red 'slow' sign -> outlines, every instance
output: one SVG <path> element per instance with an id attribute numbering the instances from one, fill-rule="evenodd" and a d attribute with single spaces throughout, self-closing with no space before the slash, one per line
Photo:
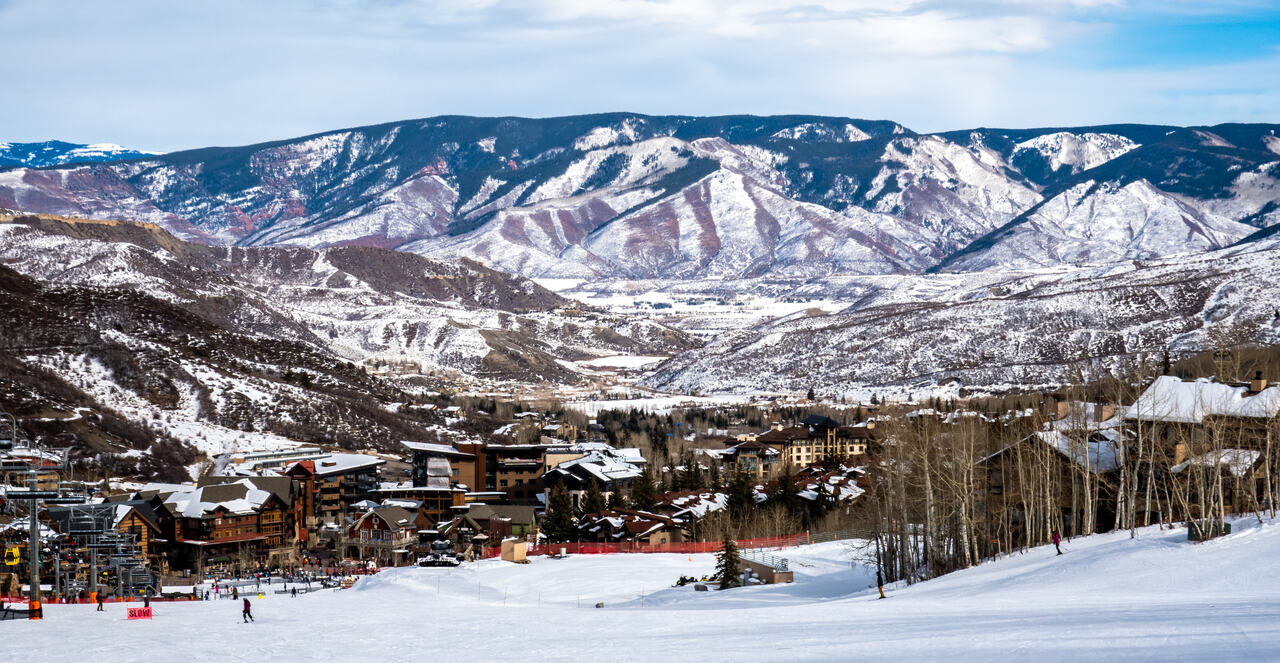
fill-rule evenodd
<path id="1" fill-rule="evenodd" d="M 127 619 L 131 620 L 136 619 L 152 619 L 152 609 L 149 607 L 129 607 L 127 610 Z"/>

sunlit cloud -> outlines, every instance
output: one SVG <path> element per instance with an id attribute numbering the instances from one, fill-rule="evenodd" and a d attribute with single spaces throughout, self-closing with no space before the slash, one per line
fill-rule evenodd
<path id="1" fill-rule="evenodd" d="M 924 132 L 973 126 L 1031 126 L 1134 122 L 1181 124 L 1278 120 L 1280 9 L 1249 0 L 1220 3 L 1142 0 L 987 0 L 981 2 L 853 0 L 287 0 L 272 2 L 175 3 L 159 0 L 67 4 L 47 0 L 0 0 L 8 51 L 27 55 L 0 59 L 0 76 L 13 103 L 0 106 L 0 140 L 70 139 L 85 142 L 109 141 L 154 150 L 269 140 L 340 127 L 439 114 L 546 116 L 620 110 L 679 114 L 808 113 L 892 119 Z"/>

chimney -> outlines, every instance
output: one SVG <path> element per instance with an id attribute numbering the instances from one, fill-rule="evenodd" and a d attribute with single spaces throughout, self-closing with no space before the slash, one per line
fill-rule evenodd
<path id="1" fill-rule="evenodd" d="M 1268 386 L 1268 381 L 1262 377 L 1262 371 L 1255 371 L 1255 376 L 1250 386 L 1250 392 L 1262 392 Z"/>

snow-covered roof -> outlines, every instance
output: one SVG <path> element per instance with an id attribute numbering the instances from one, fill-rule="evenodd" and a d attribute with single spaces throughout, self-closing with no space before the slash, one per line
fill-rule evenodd
<path id="1" fill-rule="evenodd" d="M 1256 393 L 1250 394 L 1248 387 L 1228 385 L 1206 379 L 1187 381 L 1171 376 L 1161 376 L 1125 411 L 1124 418 L 1130 420 L 1171 422 L 1180 423 L 1200 423 L 1207 417 L 1219 416 L 1253 418 L 1273 418 L 1280 414 L 1280 387 L 1273 386 Z"/>
<path id="2" fill-rule="evenodd" d="M 687 491 L 668 493 L 658 496 L 657 503 L 658 507 L 665 511 L 670 510 L 671 516 L 675 518 L 691 514 L 695 517 L 700 518 L 711 512 L 719 511 L 727 508 L 728 496 L 724 493 L 707 490 L 700 491 Z"/>
<path id="3" fill-rule="evenodd" d="M 647 462 L 639 448 L 619 448 L 615 450 L 615 454 L 629 462 L 635 464 L 642 464 Z"/>
<path id="4" fill-rule="evenodd" d="M 642 474 L 642 469 L 627 459 L 605 451 L 593 451 L 580 458 L 563 462 L 548 472 L 548 474 L 559 472 L 576 474 L 580 476 L 587 475 L 606 485 L 611 482 L 619 480 L 635 478 Z"/>
<path id="5" fill-rule="evenodd" d="M 1118 468 L 1123 454 L 1123 446 L 1115 436 L 1102 434 L 1091 436 L 1086 440 L 1071 437 L 1059 431 L 1041 431 L 1034 434 L 1044 443 L 1058 451 L 1077 465 L 1088 468 L 1095 472 L 1109 472 Z"/>
<path id="6" fill-rule="evenodd" d="M 412 451 L 463 457 L 473 457 L 475 455 L 459 451 L 451 445 L 443 444 L 408 441 L 401 441 L 401 444 Z"/>
<path id="7" fill-rule="evenodd" d="M 1244 449 L 1223 449 L 1219 451 L 1213 451 L 1192 457 L 1181 463 L 1170 468 L 1172 472 L 1179 473 L 1192 466 L 1203 467 L 1211 467 L 1218 466 L 1225 467 L 1233 476 L 1240 477 L 1247 476 L 1252 470 L 1261 455 L 1261 451 Z"/>
<path id="8" fill-rule="evenodd" d="M 384 460 L 370 455 L 346 453 L 330 453 L 313 461 L 316 476 L 324 476 L 336 474 L 344 474 L 361 469 L 375 468 L 385 464 Z"/>
<path id="9" fill-rule="evenodd" d="M 189 490 L 172 493 L 165 498 L 165 504 L 175 513 L 188 518 L 200 518 L 221 508 L 234 515 L 248 515 L 259 511 L 274 493 L 258 488 L 250 477 L 232 483 L 207 485 Z"/>

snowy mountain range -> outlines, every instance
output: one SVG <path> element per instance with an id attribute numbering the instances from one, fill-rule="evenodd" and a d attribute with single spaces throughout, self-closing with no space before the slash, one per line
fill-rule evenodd
<path id="1" fill-rule="evenodd" d="M 78 144 L 55 140 L 30 143 L 12 143 L 0 142 L 0 167 L 9 166 L 19 166 L 33 168 L 64 165 L 69 163 L 104 162 L 152 156 L 158 153 L 134 150 L 110 143 L 88 144 Z"/>
<path id="2" fill-rule="evenodd" d="M 152 222 L 178 239 L 95 238 L 83 223 L 70 230 L 45 222 L 6 229 L 4 259 L 19 272 L 57 284 L 131 286 L 168 301 L 221 301 L 208 288 L 233 289 L 245 311 L 232 317 L 244 331 L 294 340 L 344 360 L 385 356 L 494 379 L 571 382 L 581 377 L 573 363 L 606 354 L 679 355 L 657 368 L 646 384 L 670 391 L 805 390 L 810 386 L 913 385 L 954 379 L 980 386 L 1053 384 L 1080 370 L 1100 370 L 1164 351 L 1191 352 L 1218 326 L 1244 324 L 1274 339 L 1274 247 L 1280 223 L 1280 139 L 1273 124 L 1184 128 L 1138 125 L 1013 130 L 980 129 L 921 135 L 893 122 L 810 116 L 658 117 L 619 113 L 549 119 L 440 117 L 352 129 L 253 146 L 196 150 L 121 161 L 0 170 L 0 209 Z M 634 316 L 595 311 L 566 322 L 574 305 L 529 283 L 503 274 L 582 279 L 616 301 L 657 287 L 726 301 L 734 292 L 824 298 L 829 305 L 708 333 L 678 315 Z M 486 285 L 497 299 L 466 293 L 414 290 L 444 280 Z M 712 339 L 705 346 L 681 330 Z"/>
<path id="3" fill-rule="evenodd" d="M 619 113 L 546 119 L 440 117 L 352 129 L 252 146 L 195 150 L 126 161 L 0 171 L 0 206 L 21 211 L 154 222 L 185 239 L 214 244 L 322 247 L 359 245 L 392 248 L 434 258 L 470 257 L 496 269 L 534 277 L 698 279 L 912 273 L 1099 263 L 1115 259 L 1141 259 L 1224 248 L 1280 221 L 1280 139 L 1273 124 L 1187 128 L 1134 125 L 1024 130 L 980 129 L 925 135 L 892 122 L 809 116 L 649 116 Z"/>

